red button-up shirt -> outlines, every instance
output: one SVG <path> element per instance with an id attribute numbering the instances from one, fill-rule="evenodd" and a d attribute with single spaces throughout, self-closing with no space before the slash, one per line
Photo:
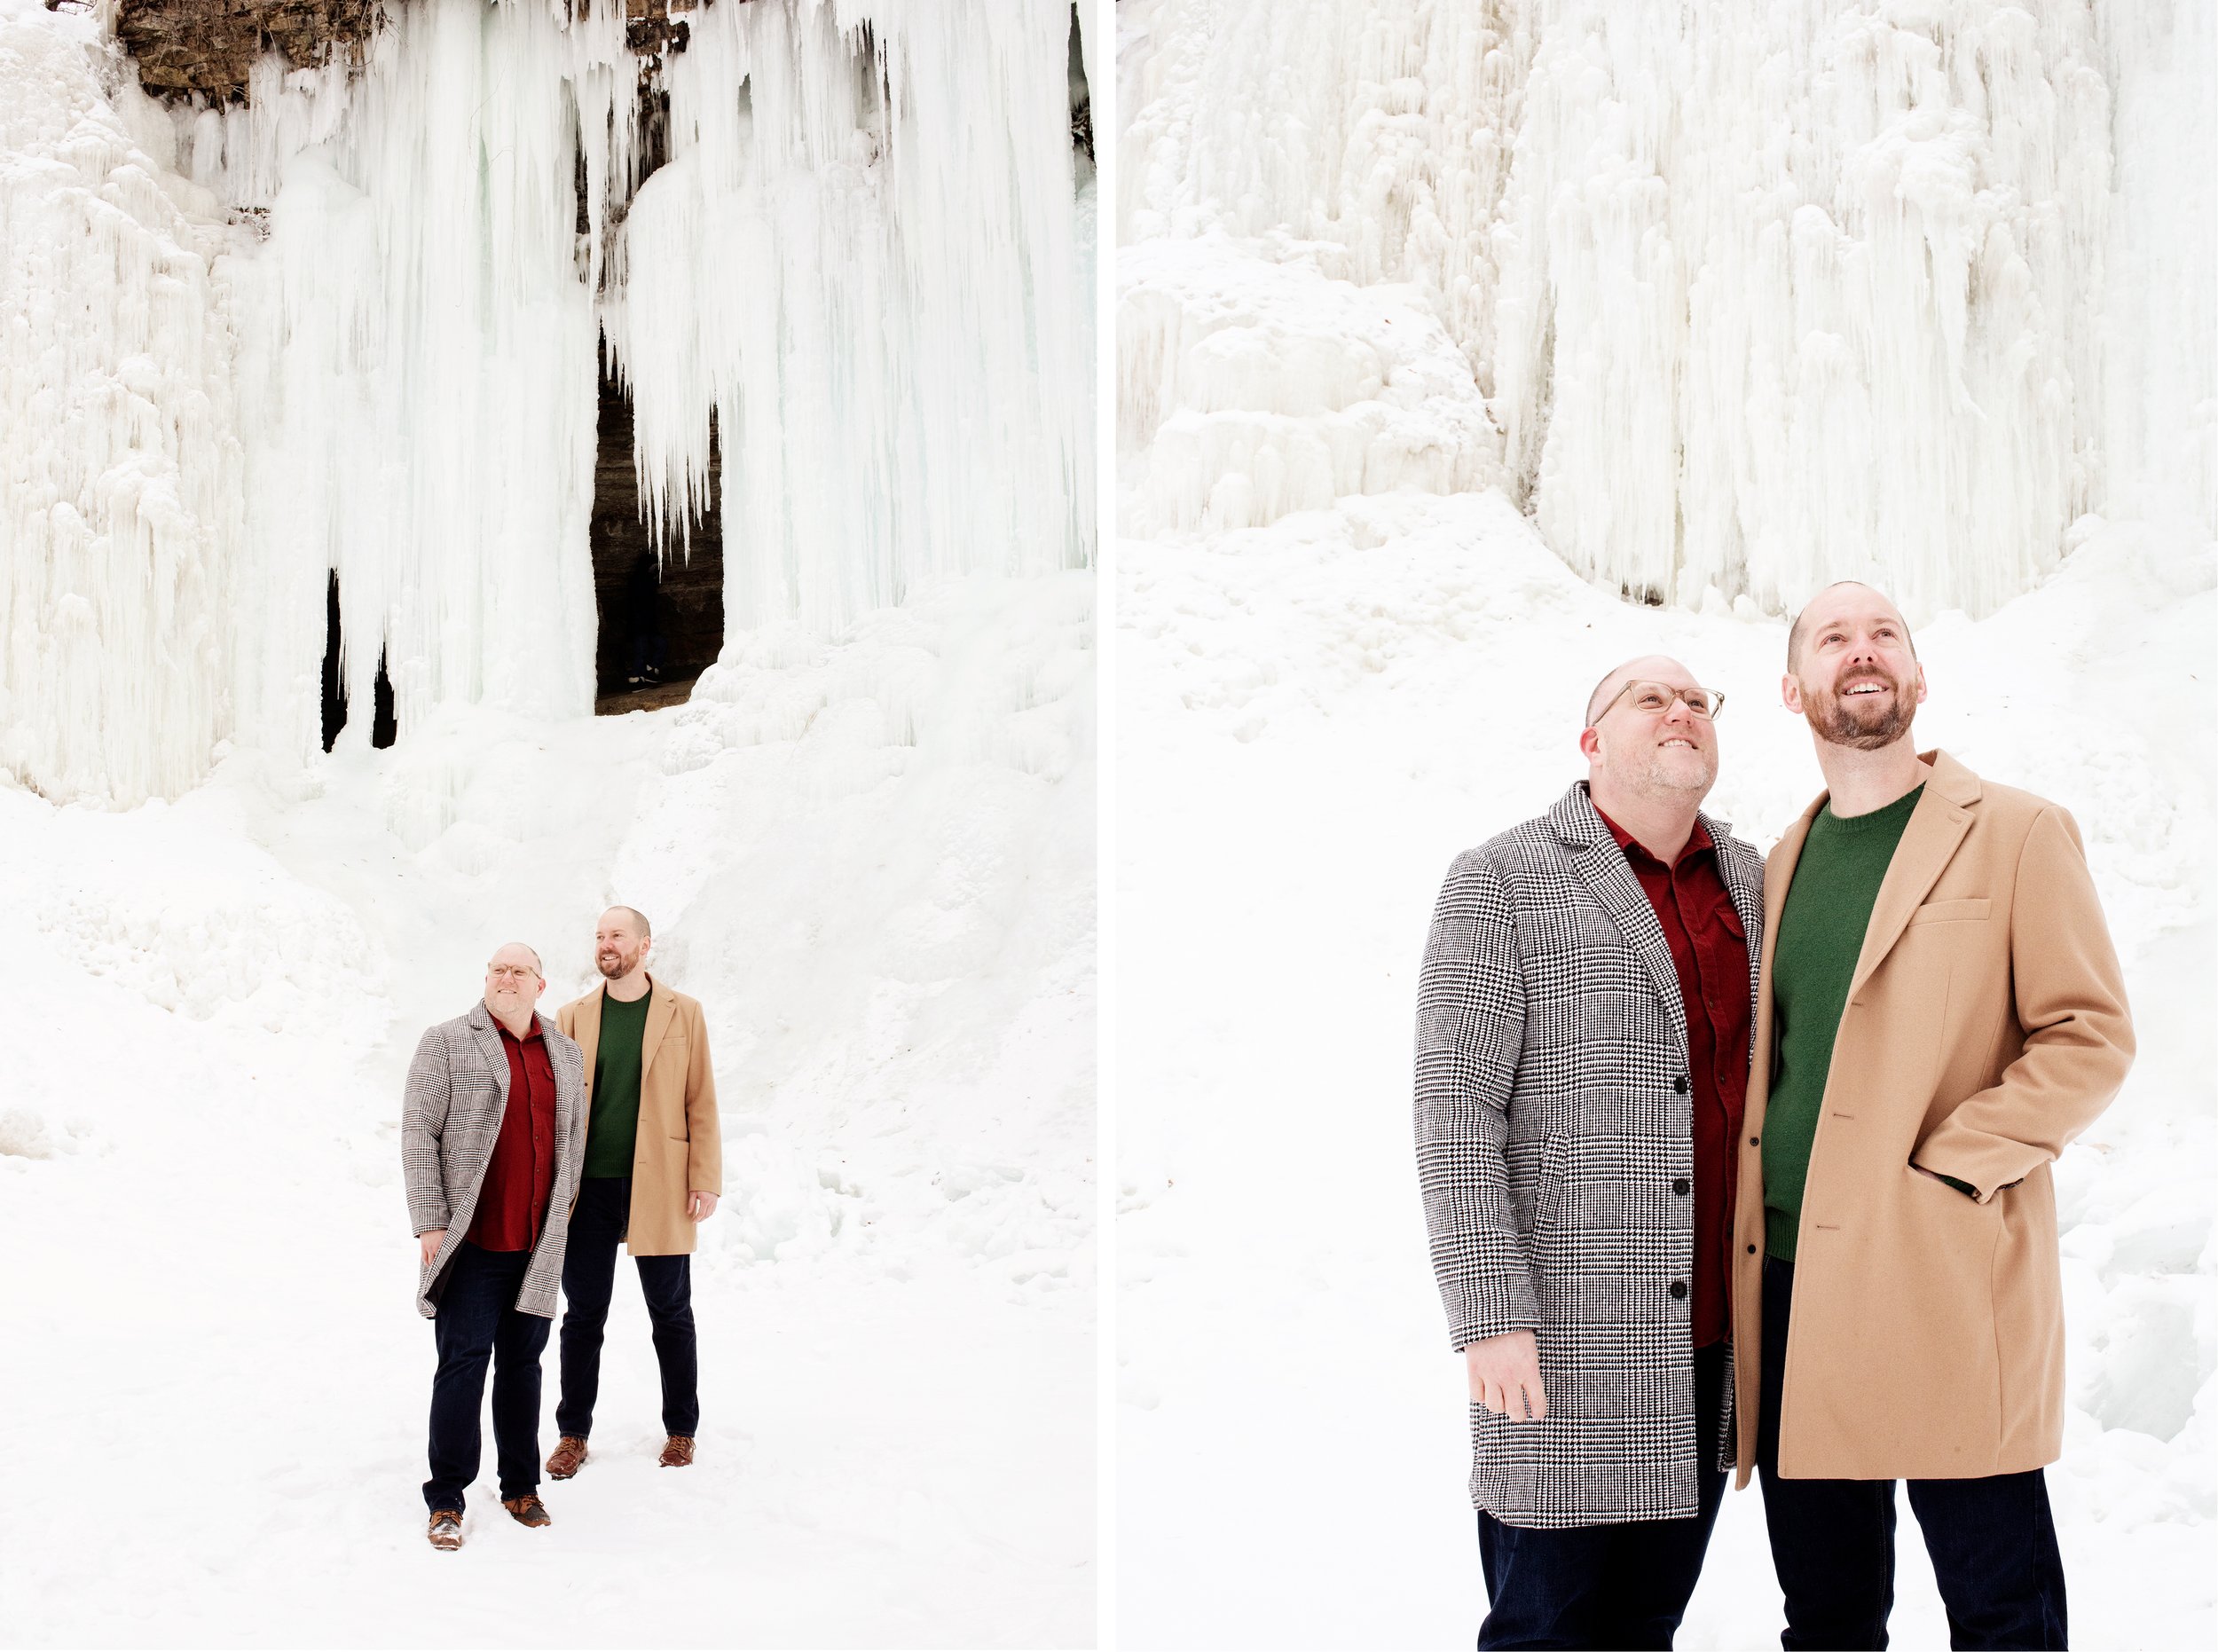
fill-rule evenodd
<path id="1" fill-rule="evenodd" d="M 1673 960 L 1685 1010 L 1692 1091 L 1694 1275 L 1691 1284 L 1693 1344 L 1699 1349 L 1723 1340 L 1728 1325 L 1727 1290 L 1737 1157 L 1733 1150 L 1743 1115 L 1750 1054 L 1750 991 L 1745 932 L 1718 867 L 1714 844 L 1700 820 L 1672 866 L 1667 867 L 1605 814 L 1601 817 L 1626 854 L 1628 863 L 1657 915 Z"/>
<path id="2" fill-rule="evenodd" d="M 487 1168 L 468 1239 L 486 1250 L 514 1252 L 535 1246 L 548 1208 L 554 1176 L 556 1122 L 555 1082 L 547 1049 L 535 1018 L 521 1041 L 503 1026 L 498 1028 L 509 1065 L 510 1084 L 501 1125 Z"/>

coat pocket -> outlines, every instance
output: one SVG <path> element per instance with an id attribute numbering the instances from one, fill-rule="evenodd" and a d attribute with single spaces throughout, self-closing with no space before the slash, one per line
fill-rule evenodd
<path id="1" fill-rule="evenodd" d="M 1549 1133 L 1543 1140 L 1538 1171 L 1538 1182 L 1535 1196 L 1532 1235 L 1537 1241 L 1552 1231 L 1561 1214 L 1569 1168 L 1569 1151 L 1568 1137 L 1561 1131 Z"/>
<path id="2" fill-rule="evenodd" d="M 1985 920 L 1989 917 L 1992 903 L 1988 898 L 1968 898 L 1930 902 L 1915 909 L 1907 921 L 1908 925 L 1941 922 Z"/>

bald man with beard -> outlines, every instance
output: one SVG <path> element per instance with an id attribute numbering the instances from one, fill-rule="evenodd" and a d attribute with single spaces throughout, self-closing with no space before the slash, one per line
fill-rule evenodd
<path id="1" fill-rule="evenodd" d="M 1928 687 L 1906 619 L 1885 594 L 1851 580 L 1821 591 L 1791 625 L 1781 700 L 1806 720 L 1827 786 L 1770 855 L 1761 991 L 1740 1158 L 1734 1302 L 1739 1481 L 1758 1473 L 1790 1648 L 1884 1647 L 1894 1569 L 1895 1479 L 1907 1480 L 1957 1648 L 2065 1647 L 2065 1581 L 2041 1469 L 2061 1451 L 2064 1341 L 2052 1161 L 2120 1089 L 2134 1050 L 2122 980 L 2073 820 L 2054 803 L 1982 778 L 1944 751 L 1917 751 L 1911 728 Z"/>
<path id="2" fill-rule="evenodd" d="M 1717 776 L 1719 696 L 1673 659 L 1651 656 L 1613 669 L 1589 697 L 1577 744 L 1589 770 L 1548 812 L 1457 858 L 1437 902 L 1420 978 L 1416 1060 L 1416 1146 L 1435 1275 L 1470 1388 L 1474 1500 L 1489 1602 L 1480 1647 L 1669 1648 L 1693 1590 L 1723 1491 L 1730 1387 L 1726 1337 L 1734 1156 L 1748 1059 L 1763 893 L 1758 854 L 1699 808 Z"/>

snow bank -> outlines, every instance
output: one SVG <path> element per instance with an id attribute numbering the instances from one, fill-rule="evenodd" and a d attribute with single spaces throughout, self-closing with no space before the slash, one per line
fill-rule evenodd
<path id="1" fill-rule="evenodd" d="M 2151 0 L 2100 26 L 2084 7 L 1917 3 L 1778 8 L 1758 0 L 1679 10 L 1590 0 L 1500 7 L 1159 0 L 1121 6 L 1121 230 L 1126 246 L 1186 240 L 1355 283 L 1412 287 L 1465 358 L 1493 421 L 1513 494 L 1572 568 L 1640 599 L 1696 604 L 1709 587 L 1781 612 L 1832 578 L 1866 576 L 1895 592 L 1915 619 L 1954 607 L 1986 614 L 2052 570 L 2080 515 L 2190 511 L 2214 532 L 2208 446 L 2217 370 L 2209 343 L 2206 199 L 2169 223 L 2179 158 L 2209 152 L 2210 54 L 2189 5 Z M 1151 433 L 1199 400 L 1157 401 L 1153 332 L 1120 337 L 1121 426 Z M 1125 476 L 1130 529 L 1198 526 L 1199 513 L 1162 510 L 1152 460 Z M 1247 458 L 1256 496 L 1292 510 L 1318 502 L 1274 485 L 1287 437 Z M 1327 358 L 1286 370 L 1317 383 L 1291 400 L 1331 397 L 1343 370 Z M 2105 334 L 2127 343 L 2104 377 Z M 2174 476 L 2161 494 L 2142 485 L 2152 468 Z"/>

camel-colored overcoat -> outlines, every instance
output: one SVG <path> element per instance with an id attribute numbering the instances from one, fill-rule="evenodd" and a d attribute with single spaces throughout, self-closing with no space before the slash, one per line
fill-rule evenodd
<path id="1" fill-rule="evenodd" d="M 1923 754 L 1925 783 L 1875 901 L 1833 1051 L 1801 1209 L 1781 1407 L 1778 1471 L 1787 1478 L 1962 1478 L 2031 1470 L 2057 1459 L 2061 1445 L 2065 1348 L 2052 1161 L 2118 1093 L 2135 1049 L 2120 972 L 2072 819 L 2041 798 L 1988 783 L 1939 751 Z M 1821 795 L 1769 855 L 1753 1060 L 1742 1139 L 1734 1255 L 1737 1483 L 1745 1485 L 1755 1463 L 1765 1229 L 1760 1142 L 1773 1064 L 1772 974 L 1781 916 Z M 1972 1185 L 1970 1197 L 1919 1168 Z"/>
<path id="2" fill-rule="evenodd" d="M 704 1019 L 699 1002 L 656 980 L 649 972 L 651 1001 L 642 1034 L 641 1091 L 626 1242 L 633 1256 L 688 1255 L 695 1250 L 696 1224 L 687 1214 L 689 1192 L 721 1194 L 720 1127 Z M 557 1026 L 581 1048 L 589 1117 L 603 993 L 598 987 L 558 1011 Z"/>

